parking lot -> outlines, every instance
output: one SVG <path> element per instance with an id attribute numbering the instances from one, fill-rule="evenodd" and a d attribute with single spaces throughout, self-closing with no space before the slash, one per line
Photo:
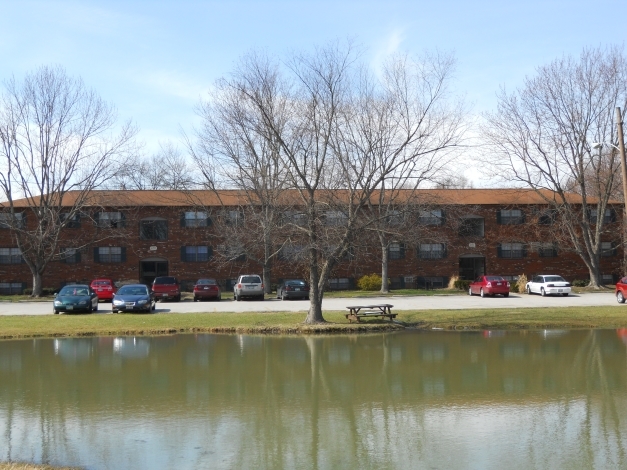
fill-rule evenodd
<path id="1" fill-rule="evenodd" d="M 463 295 L 403 296 L 356 298 L 329 298 L 323 300 L 323 310 L 345 311 L 347 306 L 387 303 L 394 305 L 393 310 L 450 309 L 499 308 L 511 309 L 536 307 L 595 306 L 613 306 L 625 308 L 627 314 L 627 306 L 618 305 L 612 292 L 600 293 L 572 294 L 567 297 L 542 297 L 538 295 L 512 294 L 508 297 L 482 297 Z M 304 312 L 308 310 L 309 302 L 305 300 L 282 301 L 277 299 L 235 301 L 230 298 L 217 302 L 213 301 L 197 302 L 190 301 L 172 302 L 157 302 L 156 313 L 231 312 L 274 312 L 281 311 Z M 0 302 L 0 315 L 52 315 L 52 300 L 48 301 L 24 302 Z M 111 313 L 111 303 L 100 303 L 98 314 Z"/>

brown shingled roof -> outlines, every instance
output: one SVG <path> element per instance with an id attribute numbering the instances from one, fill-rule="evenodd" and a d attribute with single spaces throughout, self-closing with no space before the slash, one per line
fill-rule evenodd
<path id="1" fill-rule="evenodd" d="M 188 207 L 196 205 L 211 206 L 238 206 L 247 204 L 248 200 L 244 192 L 237 190 L 221 190 L 217 191 L 203 190 L 182 191 L 170 190 L 98 190 L 91 192 L 88 205 L 110 207 L 135 207 L 140 206 L 166 207 Z M 481 205 L 524 205 L 547 204 L 544 198 L 534 190 L 511 188 L 507 189 L 428 189 L 418 190 L 416 194 L 417 200 L 429 203 L 438 204 Z M 64 196 L 64 206 L 71 207 L 74 203 L 78 192 L 71 191 Z M 14 200 L 14 207 L 29 207 L 27 199 Z M 577 194 L 571 193 L 569 197 L 571 203 L 581 203 L 581 197 Z M 289 191 L 287 199 L 293 202 L 299 200 L 299 196 L 294 192 Z M 554 193 L 544 189 L 541 194 L 548 199 L 554 199 Z M 621 204 L 621 201 L 609 201 L 613 204 Z M 342 193 L 335 191 L 335 196 Z M 3 202 L 0 207 L 7 204 Z M 408 196 L 412 193 L 407 191 Z"/>

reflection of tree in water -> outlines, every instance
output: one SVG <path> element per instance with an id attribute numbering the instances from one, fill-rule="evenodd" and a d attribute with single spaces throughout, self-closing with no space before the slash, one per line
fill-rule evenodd
<path id="1" fill-rule="evenodd" d="M 573 360 L 572 373 L 574 378 L 583 378 L 585 385 L 585 421 L 579 433 L 582 446 L 586 454 L 587 461 L 594 462 L 598 460 L 600 439 L 604 440 L 602 448 L 609 460 L 613 454 L 617 454 L 618 462 L 605 462 L 605 465 L 616 465 L 623 468 L 627 464 L 624 433 L 622 426 L 627 425 L 624 420 L 625 398 L 625 393 L 615 393 L 617 389 L 614 377 L 608 373 L 603 352 L 605 348 L 614 345 L 604 341 L 599 330 L 591 330 L 580 345 Z M 618 412 L 623 409 L 623 413 Z"/>

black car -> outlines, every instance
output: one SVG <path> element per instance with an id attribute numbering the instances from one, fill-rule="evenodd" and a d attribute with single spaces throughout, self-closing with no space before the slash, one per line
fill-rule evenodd
<path id="1" fill-rule="evenodd" d="M 112 301 L 112 312 L 116 313 L 120 311 L 150 312 L 155 310 L 155 298 L 154 293 L 151 292 L 145 284 L 131 284 L 121 287 L 115 294 Z"/>
<path id="2" fill-rule="evenodd" d="M 75 284 L 77 285 L 65 285 L 56 296 L 53 302 L 53 313 L 56 314 L 63 312 L 69 313 L 74 312 L 92 312 L 98 310 L 98 297 L 95 291 L 88 285 Z"/>
<path id="3" fill-rule="evenodd" d="M 309 300 L 309 285 L 303 280 L 293 279 L 283 281 L 277 288 L 277 297 L 283 300 L 290 299 L 305 299 Z"/>

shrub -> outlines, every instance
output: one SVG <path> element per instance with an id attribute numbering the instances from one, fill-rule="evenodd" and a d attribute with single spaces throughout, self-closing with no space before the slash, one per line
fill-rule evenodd
<path id="1" fill-rule="evenodd" d="M 514 292 L 520 293 L 524 293 L 525 291 L 528 280 L 525 274 L 524 273 L 519 276 L 519 277 L 516 283 L 512 285 L 512 289 L 510 289 Z"/>
<path id="2" fill-rule="evenodd" d="M 573 280 L 572 285 L 575 287 L 585 287 L 589 285 L 589 281 L 587 280 L 583 280 L 575 279 L 577 280 Z"/>
<path id="3" fill-rule="evenodd" d="M 42 295 L 45 296 L 49 296 L 57 293 L 59 289 L 50 287 L 46 287 L 42 288 Z M 25 288 L 23 291 L 23 295 L 32 295 L 32 288 Z"/>
<path id="4" fill-rule="evenodd" d="M 376 291 L 381 289 L 382 281 L 381 275 L 373 274 L 363 276 L 358 280 L 357 285 L 358 289 L 366 291 Z"/>
<path id="5" fill-rule="evenodd" d="M 467 280 L 463 280 L 459 278 L 455 280 L 453 284 L 455 289 L 465 291 L 469 289 L 469 286 L 471 281 Z"/>

